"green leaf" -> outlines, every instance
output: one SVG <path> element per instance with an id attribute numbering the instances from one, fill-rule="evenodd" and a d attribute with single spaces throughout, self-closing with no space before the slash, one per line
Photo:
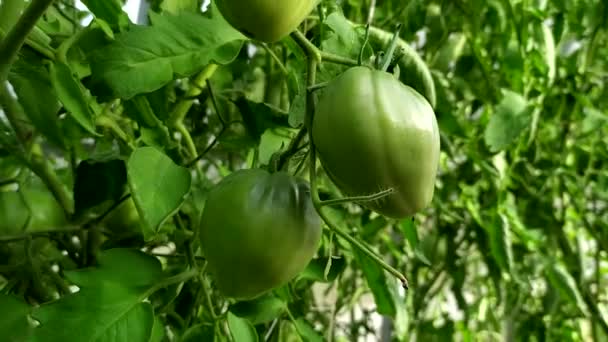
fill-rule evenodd
<path id="1" fill-rule="evenodd" d="M 581 126 L 582 124 L 581 131 L 579 137 L 583 137 L 594 133 L 603 128 L 607 127 L 608 121 L 608 115 L 604 114 L 598 110 L 594 108 L 590 107 L 585 107 L 583 111 L 585 115 L 582 121 Z"/>
<path id="2" fill-rule="evenodd" d="M 13 0 L 11 1 L 0 1 L 0 27 L 1 31 L 8 32 L 16 22 L 19 18 L 21 11 L 25 8 L 26 4 L 25 0 Z"/>
<path id="3" fill-rule="evenodd" d="M 98 261 L 99 267 L 88 268 L 76 271 L 72 271 L 66 272 L 67 277 L 76 284 L 83 287 L 93 288 L 105 282 L 114 282 L 126 287 L 139 288 L 150 286 L 162 278 L 162 271 L 160 262 L 155 258 L 148 255 L 136 249 L 110 249 L 100 254 Z"/>
<path id="4" fill-rule="evenodd" d="M 151 304 L 143 302 L 149 288 L 161 280 L 162 270 L 158 260 L 139 251 L 116 249 L 103 252 L 99 258 L 99 266 L 67 273 L 67 277 L 80 287 L 79 292 L 63 297 L 56 301 L 42 305 L 34 311 L 33 315 L 41 324 L 34 332 L 34 341 L 46 342 L 63 341 L 107 341 L 126 342 L 136 341 L 149 342 L 153 334 L 155 320 Z"/>
<path id="5" fill-rule="evenodd" d="M 304 342 L 322 342 L 323 340 L 322 336 L 320 336 L 308 322 L 302 318 L 298 318 L 295 322 L 298 331 L 301 335 L 300 336 Z"/>
<path id="6" fill-rule="evenodd" d="M 82 0 L 82 3 L 98 18 L 109 24 L 114 30 L 118 30 L 122 28 L 125 28 L 131 23 L 126 13 L 122 11 L 122 3 L 118 0 Z"/>
<path id="7" fill-rule="evenodd" d="M 334 281 L 346 268 L 346 261 L 344 258 L 334 259 L 331 260 L 331 267 L 327 275 L 327 279 L 325 279 L 325 269 L 328 262 L 328 258 L 315 258 L 310 262 L 304 270 L 298 276 L 297 280 L 311 280 L 315 282 L 319 282 L 330 283 Z"/>
<path id="8" fill-rule="evenodd" d="M 359 265 L 362 270 L 368 285 L 374 297 L 377 307 L 376 311 L 380 314 L 392 317 L 396 316 L 396 308 L 394 299 L 392 293 L 388 287 L 387 277 L 382 268 L 373 260 L 356 248 L 352 250 L 358 265 Z"/>
<path id="9" fill-rule="evenodd" d="M 235 342 L 258 342 L 259 340 L 257 333 L 254 327 L 247 319 L 241 318 L 237 316 L 231 312 L 228 312 L 227 318 L 230 331 L 233 338 Z"/>
<path id="10" fill-rule="evenodd" d="M 144 222 L 144 236 L 149 237 L 158 231 L 167 218 L 177 211 L 190 191 L 191 183 L 191 175 L 189 170 L 176 164 L 166 155 L 152 147 L 144 147 L 136 150 L 131 156 L 127 165 L 128 183 L 139 214 Z"/>
<path id="11" fill-rule="evenodd" d="M 154 323 L 153 325 L 151 337 L 150 336 L 149 342 L 162 342 L 165 337 L 165 332 L 164 328 L 163 321 L 160 320 L 158 316 L 154 316 Z"/>
<path id="12" fill-rule="evenodd" d="M 235 102 L 241 114 L 245 126 L 250 137 L 255 140 L 258 144 L 261 142 L 262 136 L 268 129 L 279 127 L 284 127 L 289 128 L 289 116 L 277 108 L 276 108 L 264 103 L 258 103 L 250 101 L 243 97 L 239 97 Z"/>
<path id="13" fill-rule="evenodd" d="M 17 342 L 24 341 L 31 332 L 32 328 L 28 320 L 28 316 L 32 309 L 29 305 L 15 297 L 3 294 L 0 294 L 0 315 L 0 335 L 3 341 L 12 342 Z"/>
<path id="14" fill-rule="evenodd" d="M 542 33 L 543 53 L 544 61 L 547 66 L 547 77 L 549 81 L 549 85 L 553 83 L 555 79 L 557 71 L 556 48 L 555 40 L 551 28 L 547 25 L 541 23 L 542 29 Z"/>
<path id="15" fill-rule="evenodd" d="M 261 139 L 259 146 L 258 162 L 262 165 L 266 165 L 270 162 L 271 158 L 275 153 L 283 148 L 287 147 L 293 136 L 289 130 L 276 128 L 277 129 L 268 129 L 262 134 Z"/>
<path id="16" fill-rule="evenodd" d="M 488 232 L 490 241 L 490 247 L 492 255 L 497 263 L 503 271 L 510 272 L 513 264 L 511 234 L 511 227 L 507 216 L 501 213 L 496 215 L 493 224 L 487 225 L 485 227 Z"/>
<path id="17" fill-rule="evenodd" d="M 51 83 L 48 72 L 41 63 L 41 60 L 30 52 L 24 51 L 20 59 L 16 61 L 9 73 L 9 81 L 12 85 L 25 112 L 34 127 L 54 144 L 59 147 L 64 147 L 64 142 L 61 129 L 59 123 L 58 113 L 61 106 Z"/>
<path id="18" fill-rule="evenodd" d="M 545 266 L 546 274 L 551 285 L 557 289 L 561 298 L 575 305 L 583 315 L 588 315 L 589 312 L 586 304 L 578 288 L 575 280 L 569 272 L 561 265 L 553 261 L 547 261 Z"/>
<path id="19" fill-rule="evenodd" d="M 124 192 L 127 179 L 126 167 L 124 161 L 120 160 L 113 160 L 97 162 L 92 160 L 85 160 L 80 163 L 76 170 L 74 189 L 75 211 L 77 215 L 106 201 L 116 201 L 120 199 Z"/>
<path id="20" fill-rule="evenodd" d="M 238 302 L 230 306 L 230 312 L 239 317 L 247 319 L 254 325 L 267 323 L 277 318 L 284 313 L 287 307 L 286 303 L 274 296 L 269 294 L 250 301 L 244 301 Z"/>
<path id="21" fill-rule="evenodd" d="M 423 251 L 420 247 L 420 243 L 419 239 L 416 225 L 414 219 L 406 219 L 402 220 L 399 226 L 405 236 L 418 259 L 428 266 L 431 266 L 431 263 L 425 255 Z"/>
<path id="22" fill-rule="evenodd" d="M 357 27 L 348 21 L 341 12 L 334 12 L 329 15 L 323 23 L 326 27 L 325 32 L 325 37 L 322 37 L 321 50 L 333 53 L 357 60 L 364 42 L 364 28 Z M 330 63 L 322 63 L 319 68 L 318 82 L 325 82 L 331 80 L 337 75 L 346 70 L 349 67 Z M 372 54 L 372 49 L 368 44 L 364 50 L 364 60 L 367 60 Z"/>
<path id="23" fill-rule="evenodd" d="M 183 13 L 178 16 L 162 16 L 150 11 L 151 26 L 144 27 L 140 26 L 132 27 L 128 32 L 118 35 L 113 43 L 94 52 L 91 64 L 93 79 L 109 87 L 117 97 L 128 99 L 136 95 L 157 90 L 175 78 L 191 76 L 210 63 L 227 64 L 235 58 L 240 50 L 245 37 L 233 28 L 220 16 L 209 18 L 189 13 Z"/>
<path id="24" fill-rule="evenodd" d="M 23 229 L 28 221 L 30 211 L 22 195 L 18 192 L 0 191 L 0 217 L 3 219 L 0 223 L 0 235 L 9 235 L 21 233 Z"/>
<path id="25" fill-rule="evenodd" d="M 202 324 L 195 325 L 187 329 L 182 336 L 181 341 L 184 342 L 194 342 L 211 341 L 209 342 L 215 341 L 215 326 L 208 323 L 200 323 Z"/>
<path id="26" fill-rule="evenodd" d="M 512 144 L 523 132 L 529 125 L 531 118 L 526 99 L 522 95 L 508 90 L 503 91 L 504 96 L 500 103 L 496 107 L 494 113 L 491 117 L 484 134 L 486 144 L 492 152 L 498 152 L 504 150 Z"/>
<path id="27" fill-rule="evenodd" d="M 69 66 L 59 62 L 49 64 L 51 81 L 60 101 L 61 101 L 68 112 L 83 128 L 92 134 L 97 135 L 92 111 L 89 106 L 87 99 L 82 89 L 80 82 L 76 80 Z"/>
<path id="28" fill-rule="evenodd" d="M 162 10 L 172 14 L 178 14 L 182 12 L 196 12 L 199 7 L 199 0 L 163 0 L 161 4 L 161 8 Z"/>

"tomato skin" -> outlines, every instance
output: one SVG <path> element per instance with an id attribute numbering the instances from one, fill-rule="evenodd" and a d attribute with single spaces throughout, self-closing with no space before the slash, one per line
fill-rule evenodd
<path id="1" fill-rule="evenodd" d="M 122 203 L 111 212 L 109 214 L 102 222 L 109 230 L 117 234 L 132 233 L 141 233 L 141 221 L 134 202 L 133 197 L 130 197 Z"/>
<path id="2" fill-rule="evenodd" d="M 392 187 L 394 193 L 377 201 L 361 203 L 369 208 L 388 217 L 399 218 L 410 216 L 425 208 L 432 200 L 439 159 L 440 141 L 438 126 L 433 110 L 427 100 L 413 89 L 403 84 L 391 74 L 365 67 L 353 67 L 334 79 L 320 96 L 313 123 L 313 139 L 325 171 L 340 190 L 349 196 L 371 195 Z"/>
<path id="3" fill-rule="evenodd" d="M 274 288 L 284 285 L 306 267 L 316 252 L 320 243 L 322 230 L 321 221 L 312 204 L 308 184 L 282 172 L 272 174 L 260 169 L 237 171 L 228 176 L 209 192 L 202 216 L 199 234 L 202 249 L 208 264 L 208 268 L 219 290 L 226 296 L 239 299 L 252 299 Z"/>
<path id="4" fill-rule="evenodd" d="M 256 40 L 269 43 L 279 41 L 297 28 L 311 11 L 318 2 L 317 0 L 219 0 L 216 3 L 223 17 L 235 28 L 247 36 Z"/>

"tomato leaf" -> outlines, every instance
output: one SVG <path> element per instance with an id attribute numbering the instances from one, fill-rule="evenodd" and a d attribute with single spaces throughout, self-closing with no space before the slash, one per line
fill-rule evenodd
<path id="1" fill-rule="evenodd" d="M 420 243 L 419 239 L 416 225 L 414 219 L 406 219 L 402 220 L 399 226 L 406 237 L 410 246 L 414 251 L 416 257 L 426 265 L 431 267 L 431 263 L 420 247 Z"/>
<path id="2" fill-rule="evenodd" d="M 545 268 L 546 274 L 551 285 L 557 289 L 560 296 L 565 300 L 575 305 L 583 315 L 588 315 L 588 308 L 578 288 L 575 280 L 571 274 L 562 266 L 554 262 L 547 261 Z"/>
<path id="3" fill-rule="evenodd" d="M 530 123 L 531 117 L 527 101 L 522 95 L 508 90 L 503 91 L 504 96 L 500 103 L 496 107 L 494 113 L 491 117 L 484 134 L 486 144 L 492 152 L 498 152 L 504 150 L 516 140 Z"/>
<path id="4" fill-rule="evenodd" d="M 154 322 L 151 335 L 149 342 L 162 342 L 165 337 L 165 332 L 164 328 L 163 323 L 159 318 L 160 317 L 156 316 L 154 318 Z"/>
<path id="5" fill-rule="evenodd" d="M 131 23 L 127 15 L 122 9 L 122 3 L 118 0 L 82 0 L 82 3 L 98 18 L 109 24 L 114 30 L 125 28 Z"/>
<path id="6" fill-rule="evenodd" d="M 48 72 L 37 58 L 30 52 L 24 51 L 20 59 L 14 64 L 9 74 L 9 80 L 13 87 L 18 97 L 20 103 L 33 126 L 49 139 L 50 142 L 59 147 L 65 146 L 59 121 L 58 113 L 61 106 L 51 83 Z"/>
<path id="7" fill-rule="evenodd" d="M 301 335 L 300 336 L 304 342 L 322 342 L 323 338 L 319 334 L 307 321 L 302 318 L 298 318 L 295 322 L 298 331 Z"/>
<path id="8" fill-rule="evenodd" d="M 31 332 L 32 326 L 29 324 L 28 317 L 32 309 L 28 304 L 15 297 L 3 294 L 0 294 L 0 306 L 3 310 L 0 310 L 0 336 L 7 341 L 24 341 Z"/>
<path id="9" fill-rule="evenodd" d="M 98 162 L 91 160 L 85 160 L 80 163 L 76 170 L 76 177 L 74 187 L 75 211 L 77 215 L 108 200 L 113 201 L 118 201 L 123 194 L 127 180 L 126 166 L 123 160 L 113 160 Z"/>
<path id="10" fill-rule="evenodd" d="M 166 155 L 152 147 L 144 147 L 136 150 L 131 156 L 127 165 L 128 183 L 139 214 L 144 222 L 144 236 L 149 237 L 158 231 L 167 218 L 177 211 L 190 191 L 191 183 L 191 176 L 188 169 L 178 166 Z"/>
<path id="11" fill-rule="evenodd" d="M 252 324 L 246 319 L 237 316 L 231 312 L 228 312 L 227 318 L 230 331 L 235 342 L 255 342 L 259 341 L 259 339 L 256 331 Z"/>
<path id="12" fill-rule="evenodd" d="M 250 137 L 259 144 L 265 131 L 270 128 L 283 127 L 290 127 L 289 122 L 289 117 L 279 109 L 264 103 L 258 103 L 250 101 L 243 97 L 239 97 L 235 102 L 241 114 L 245 126 Z"/>
<path id="13" fill-rule="evenodd" d="M 392 293 L 388 287 L 387 277 L 384 271 L 377 263 L 357 249 L 353 249 L 353 253 L 358 264 L 362 270 L 368 285 L 374 297 L 377 307 L 377 312 L 382 315 L 393 317 L 396 315 L 396 308 Z"/>
<path id="14" fill-rule="evenodd" d="M 184 333 L 181 338 L 181 342 L 193 342 L 210 341 L 214 341 L 215 333 L 215 327 L 208 323 L 201 323 L 203 324 L 198 324 L 188 328 Z"/>
<path id="15" fill-rule="evenodd" d="M 49 65 L 51 81 L 60 101 L 61 101 L 68 112 L 83 128 L 92 134 L 97 135 L 93 115 L 79 81 L 74 78 L 72 71 L 68 65 L 60 62 Z"/>
<path id="16" fill-rule="evenodd" d="M 219 15 L 209 18 L 189 13 L 183 13 L 178 16 L 168 15 L 161 15 L 151 12 L 150 17 L 152 25 L 145 27 L 135 26 L 125 33 L 117 35 L 115 42 L 93 53 L 91 66 L 94 80 L 109 87 L 117 97 L 128 99 L 138 94 L 151 92 L 157 90 L 175 78 L 189 76 L 199 71 L 208 63 L 226 64 L 232 61 L 240 50 L 245 37 L 233 28 Z"/>
<path id="17" fill-rule="evenodd" d="M 485 227 L 488 232 L 490 241 L 490 247 L 492 255 L 503 271 L 510 272 L 513 262 L 511 235 L 511 229 L 508 217 L 502 213 L 496 215 L 493 223 L 485 226 Z"/>
<path id="18" fill-rule="evenodd" d="M 278 298 L 272 295 L 265 295 L 250 301 L 241 301 L 230 306 L 230 312 L 241 318 L 247 319 L 254 325 L 267 323 L 275 319 L 285 312 L 287 307 L 285 302 Z"/>
<path id="19" fill-rule="evenodd" d="M 47 342 L 79 340 L 84 341 L 149 341 L 153 334 L 154 324 L 154 316 L 151 304 L 142 302 L 148 289 L 161 279 L 162 273 L 160 261 L 137 250 L 116 249 L 103 252 L 99 258 L 99 266 L 66 273 L 68 278 L 81 288 L 78 292 L 39 307 L 32 314 L 41 324 L 34 332 L 33 341 Z"/>
<path id="20" fill-rule="evenodd" d="M 346 268 L 346 261 L 344 258 L 334 259 L 331 260 L 331 267 L 327 275 L 327 279 L 325 279 L 325 269 L 328 262 L 328 258 L 316 258 L 311 261 L 308 265 L 305 270 L 300 273 L 297 280 L 311 280 L 317 282 L 333 282 Z"/>

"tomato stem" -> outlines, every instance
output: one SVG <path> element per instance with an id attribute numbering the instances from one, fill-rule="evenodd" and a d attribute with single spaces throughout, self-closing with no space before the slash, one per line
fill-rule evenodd
<path id="1" fill-rule="evenodd" d="M 323 201 L 319 204 L 323 207 L 326 206 L 333 206 L 348 203 L 364 202 L 368 202 L 378 200 L 387 196 L 393 193 L 394 189 L 388 189 L 372 195 L 362 196 L 348 197 L 342 198 Z"/>
<path id="2" fill-rule="evenodd" d="M 24 12 L 17 22 L 7 34 L 5 38 L 0 43 L 0 51 L 3 51 L 0 55 L 0 83 L 4 82 L 8 77 L 8 73 L 12 64 L 16 59 L 19 51 L 38 20 L 44 13 L 54 0 L 33 0 Z"/>
<path id="3" fill-rule="evenodd" d="M 262 43 L 264 44 L 261 44 L 264 49 L 275 62 L 279 67 L 279 68 L 284 75 L 288 75 L 290 73 L 289 72 L 281 60 L 271 48 L 266 43 Z"/>
<path id="4" fill-rule="evenodd" d="M 394 55 L 399 41 L 400 40 L 399 35 L 401 29 L 401 25 L 398 25 L 398 26 L 391 41 L 391 43 L 386 54 L 381 70 L 386 72 L 392 61 Z"/>

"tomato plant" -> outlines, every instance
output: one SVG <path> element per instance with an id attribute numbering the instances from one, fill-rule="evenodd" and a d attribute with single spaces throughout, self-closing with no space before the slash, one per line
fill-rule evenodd
<path id="1" fill-rule="evenodd" d="M 220 290 L 227 296 L 245 299 L 253 298 L 269 290 L 285 284 L 305 268 L 317 251 L 321 236 L 321 221 L 313 207 L 308 186 L 305 182 L 299 181 L 284 173 L 271 173 L 258 169 L 235 171 L 214 188 L 208 195 L 201 220 L 200 239 L 204 256 Z"/>
<path id="2" fill-rule="evenodd" d="M 433 196 L 439 159 L 440 145 L 438 127 L 434 112 L 424 97 L 386 72 L 364 67 L 353 67 L 339 76 L 328 85 L 319 101 L 312 128 L 314 140 L 323 166 L 329 176 L 343 192 L 351 196 L 369 195 L 392 188 L 394 193 L 384 198 L 364 204 L 380 213 L 392 217 L 405 217 L 415 214 L 430 204 Z"/>
<path id="3" fill-rule="evenodd" d="M 309 14 L 319 0 L 287 0 L 283 1 L 263 0 L 252 1 L 240 0 L 218 0 L 216 4 L 226 20 L 232 25 L 246 35 L 254 39 L 265 42 L 274 42 L 283 38 L 296 29 Z"/>

